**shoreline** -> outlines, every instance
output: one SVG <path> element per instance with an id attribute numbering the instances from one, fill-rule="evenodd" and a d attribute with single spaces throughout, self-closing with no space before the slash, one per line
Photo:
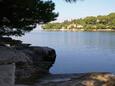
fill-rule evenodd
<path id="1" fill-rule="evenodd" d="M 54 31 L 61 32 L 115 32 L 115 29 L 94 29 L 90 30 L 89 28 L 89 30 L 81 29 L 43 29 L 43 31 L 47 31 L 51 32 L 49 31 L 54 32 Z"/>
<path id="2" fill-rule="evenodd" d="M 81 73 L 77 73 L 59 74 L 51 74 L 50 75 L 49 70 L 53 65 L 54 63 L 56 58 L 56 54 L 54 49 L 46 47 L 33 46 L 27 45 L 29 44 L 24 44 L 22 41 L 19 47 L 19 45 L 11 46 L 5 46 L 5 45 L 0 47 L 1 53 L 1 70 L 2 70 L 1 75 L 5 73 L 9 75 L 5 77 L 7 80 L 9 77 L 9 83 L 8 80 L 4 81 L 4 75 L 3 77 L 2 75 L 3 84 L 7 84 L 11 83 L 12 85 L 10 86 L 14 86 L 15 83 L 15 86 L 115 86 L 115 75 L 111 73 L 107 72 L 97 72 Z M 9 71 L 4 70 L 4 72 L 2 69 L 4 69 L 6 66 L 6 69 L 9 69 Z M 35 58 L 35 57 L 40 59 L 33 60 L 32 58 L 36 59 Z M 10 42 L 14 40 L 10 38 L 10 41 Z M 6 41 L 6 39 L 8 40 L 9 38 L 4 38 Z M 15 74 L 19 75 L 21 76 L 16 76 Z M 36 65 L 35 62 L 35 61 L 37 61 Z M 17 84 L 16 81 L 19 81 Z M 5 85 L 0 85 L 3 86 L 7 86 Z M 11 77 L 11 72 L 12 74 L 12 76 Z M 6 57 L 5 58 L 5 59 L 2 58 Z M 16 39 L 15 41 L 17 41 Z M 7 55 L 6 53 L 7 51 Z M 20 63 L 21 61 L 21 65 Z M 29 76 L 28 78 L 28 74 Z M 13 57 L 15 58 L 12 58 Z M 19 58 L 21 59 L 18 59 Z M 41 76 L 42 75 L 44 76 Z"/>
<path id="3" fill-rule="evenodd" d="M 70 74 L 72 73 L 68 74 L 51 74 L 47 75 L 36 82 L 35 84 L 31 85 L 32 86 L 115 86 L 115 81 L 114 83 L 115 79 L 115 75 L 111 74 L 113 73 L 101 72 L 92 72 L 90 73 L 74 73 Z M 15 85 L 18 86 L 31 86 L 29 85 Z"/>

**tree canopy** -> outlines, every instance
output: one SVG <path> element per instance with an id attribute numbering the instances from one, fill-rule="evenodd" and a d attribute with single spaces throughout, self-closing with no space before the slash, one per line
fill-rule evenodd
<path id="1" fill-rule="evenodd" d="M 33 29 L 37 23 L 43 23 L 41 24 L 56 20 L 56 18 L 58 15 L 59 14 L 54 12 L 55 8 L 55 3 L 54 3 L 50 0 L 46 1 L 46 0 L 45 1 L 41 0 L 0 0 L 0 36 L 4 36 L 4 35 L 8 36 L 11 35 L 20 36 L 24 34 L 25 32 L 29 32 L 29 31 L 33 30 Z M 65 0 L 65 1 L 70 3 L 71 2 L 75 2 L 79 0 Z"/>
<path id="2" fill-rule="evenodd" d="M 58 15 L 59 14 L 54 12 L 55 6 L 55 4 L 51 1 L 35 0 L 0 0 L 0 34 L 1 36 L 6 35 L 13 35 L 20 36 L 24 34 L 25 32 L 29 32 L 30 31 L 35 27 L 36 23 L 46 23 L 51 21 L 56 20 L 56 18 Z"/>

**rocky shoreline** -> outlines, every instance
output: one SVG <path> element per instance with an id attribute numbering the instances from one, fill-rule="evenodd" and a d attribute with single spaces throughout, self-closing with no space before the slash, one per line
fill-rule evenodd
<path id="1" fill-rule="evenodd" d="M 47 75 L 39 80 L 37 81 L 38 82 L 32 85 L 15 85 L 18 86 L 115 86 L 115 75 L 114 75 L 110 73 L 106 73 L 102 72 L 104 73 L 85 73 L 69 74 L 53 74 Z"/>
<path id="2" fill-rule="evenodd" d="M 49 74 L 49 69 L 51 68 L 55 61 L 56 55 L 56 53 L 54 49 L 47 47 L 33 46 L 27 45 L 29 44 L 24 44 L 21 42 L 17 40 L 14 40 L 10 38 L 4 37 L 6 38 L 0 38 L 1 39 L 0 42 L 0 86 L 14 86 L 14 82 L 16 84 L 31 84 L 35 82 L 38 79 L 48 74 Z"/>
<path id="3" fill-rule="evenodd" d="M 67 74 L 51 74 L 50 75 L 49 70 L 53 65 L 55 61 L 56 57 L 56 53 L 54 49 L 47 47 L 32 46 L 29 44 L 24 44 L 20 41 L 11 39 L 8 38 L 3 39 L 1 37 L 2 41 L 2 43 L 0 40 L 0 86 L 115 86 L 115 75 L 110 73 L 104 73 L 106 72 L 100 73 L 85 73 Z M 12 44 L 11 41 L 11 40 L 12 40 Z"/>

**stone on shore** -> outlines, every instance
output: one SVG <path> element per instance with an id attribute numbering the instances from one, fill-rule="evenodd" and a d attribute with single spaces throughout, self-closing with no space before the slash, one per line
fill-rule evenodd
<path id="1" fill-rule="evenodd" d="M 28 84 L 32 83 L 36 80 L 47 74 L 49 74 L 49 70 L 52 66 L 55 61 L 56 54 L 54 49 L 46 47 L 40 47 L 34 46 L 26 47 L 20 46 L 22 47 L 18 46 L 13 47 L 9 46 L 11 47 L 5 46 L 0 46 L 0 81 L 0 86 L 13 86 L 14 85 L 10 85 L 11 83 L 9 83 L 10 79 L 9 81 L 10 77 L 12 81 L 10 82 L 20 83 L 24 83 Z M 4 79 L 5 81 L 7 80 L 2 77 L 6 77 L 8 79 L 6 83 L 5 85 L 4 85 L 3 84 Z M 5 76 L 2 76 L 1 74 L 5 74 Z M 6 67 L 8 69 L 5 71 Z M 12 74 L 11 73 L 10 75 L 11 71 L 13 71 Z M 15 66 L 15 69 L 12 68 Z M 9 84 L 9 85 L 6 85 L 7 84 Z M 4 72 L 2 72 L 3 70 Z M 13 64 L 15 65 L 12 65 Z"/>
<path id="2" fill-rule="evenodd" d="M 1 46 L 0 47 L 0 64 L 7 64 L 20 62 L 24 62 L 31 61 L 29 59 L 23 52 L 15 50 L 15 49 L 9 47 Z"/>
<path id="3" fill-rule="evenodd" d="M 4 64 L 6 65 L 0 65 L 0 86 L 14 86 L 15 82 L 15 64 L 6 64 L 8 65 Z"/>
<path id="4" fill-rule="evenodd" d="M 0 86 L 14 86 L 15 82 L 15 63 L 20 62 L 27 62 L 28 58 L 24 53 L 20 52 L 17 51 L 11 48 L 3 46 L 0 46 Z"/>
<path id="5" fill-rule="evenodd" d="M 22 63 L 23 62 L 20 62 L 16 63 L 16 83 L 26 83 L 26 82 L 30 83 L 37 79 L 38 79 L 45 75 L 49 73 L 49 69 L 51 68 L 55 61 L 56 54 L 54 49 L 46 47 L 30 46 L 32 47 L 22 48 L 15 48 L 17 51 L 22 52 L 27 56 L 28 56 L 28 58 L 30 61 Z"/>

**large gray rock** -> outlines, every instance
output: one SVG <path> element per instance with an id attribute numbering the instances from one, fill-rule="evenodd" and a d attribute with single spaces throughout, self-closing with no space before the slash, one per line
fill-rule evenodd
<path id="1" fill-rule="evenodd" d="M 56 55 L 55 50 L 47 47 L 38 47 L 34 46 L 28 47 L 16 46 L 18 47 L 12 47 L 0 46 L 0 65 L 5 65 L 15 63 L 16 67 L 15 74 L 16 83 L 31 83 L 37 79 L 38 79 L 46 74 L 50 73 L 49 72 L 49 69 L 53 64 L 55 60 Z M 0 71 L 2 70 L 1 68 Z M 1 84 L 0 86 L 2 86 Z M 4 67 L 3 68 L 4 70 Z"/>
<path id="2" fill-rule="evenodd" d="M 8 47 L 2 46 L 0 46 L 0 86 L 14 86 L 15 80 L 15 63 L 21 62 L 25 63 L 30 61 L 28 57 L 22 52 L 20 52 L 14 49 Z"/>
<path id="3" fill-rule="evenodd" d="M 31 61 L 29 59 L 24 53 L 11 48 L 10 47 L 0 46 L 0 64 L 7 64 L 11 63 L 24 62 Z"/>
<path id="4" fill-rule="evenodd" d="M 12 64 L 2 65 L 0 65 L 0 86 L 14 86 L 15 82 L 15 64 L 13 62 Z"/>
<path id="5" fill-rule="evenodd" d="M 19 47 L 15 48 L 17 51 L 22 52 L 27 56 L 29 60 L 30 60 L 32 61 L 25 62 L 21 63 L 23 62 L 17 62 L 16 65 L 16 83 L 21 83 L 25 82 L 24 83 L 26 82 L 31 83 L 36 80 L 40 78 L 46 74 L 50 73 L 49 72 L 50 67 L 51 68 L 55 61 L 56 54 L 54 49 L 46 47 L 30 46 L 32 47 L 27 47 L 21 48 Z"/>

